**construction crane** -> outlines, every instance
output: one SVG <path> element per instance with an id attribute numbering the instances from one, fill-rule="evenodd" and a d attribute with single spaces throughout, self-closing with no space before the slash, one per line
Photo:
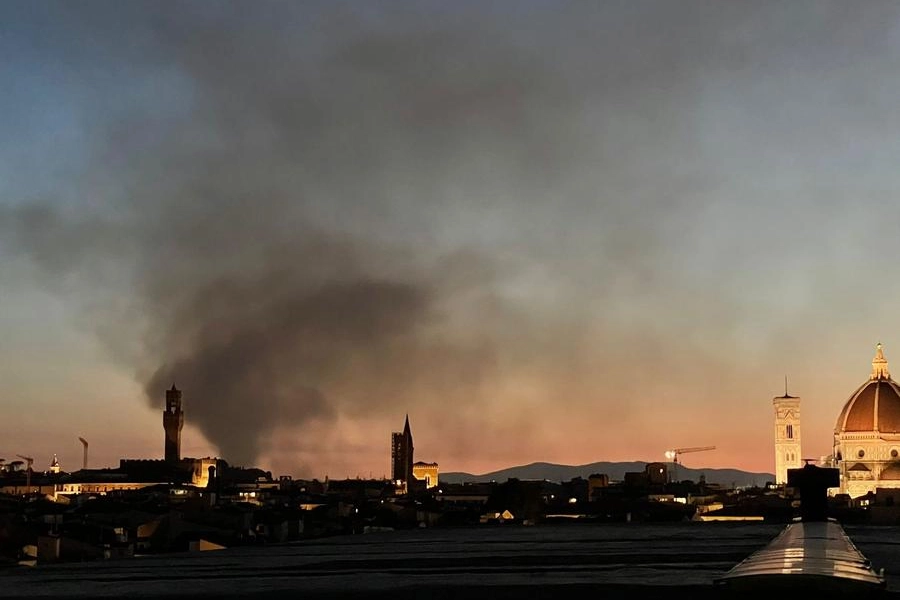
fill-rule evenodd
<path id="1" fill-rule="evenodd" d="M 85 471 L 88 467 L 88 442 L 82 437 L 78 437 L 79 441 L 83 444 L 83 468 Z"/>
<path id="2" fill-rule="evenodd" d="M 673 462 L 673 480 L 678 482 L 677 471 L 679 461 L 678 458 L 681 454 L 704 451 L 714 450 L 716 446 L 703 446 L 699 447 L 678 448 L 665 451 L 665 457 Z"/>
<path id="3" fill-rule="evenodd" d="M 26 494 L 30 493 L 32 469 L 34 458 L 18 454 L 17 455 L 18 457 L 26 461 L 27 468 L 26 473 L 26 487 L 27 489 Z"/>

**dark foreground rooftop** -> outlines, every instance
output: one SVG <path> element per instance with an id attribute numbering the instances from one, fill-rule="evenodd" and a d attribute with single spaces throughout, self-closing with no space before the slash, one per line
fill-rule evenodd
<path id="1" fill-rule="evenodd" d="M 607 598 L 660 597 L 729 598 L 712 583 L 752 553 L 770 543 L 783 529 L 784 525 L 756 523 L 681 523 L 677 524 L 576 524 L 411 530 L 319 539 L 289 544 L 137 558 L 115 561 L 23 567 L 0 572 L 0 597 L 43 598 L 132 597 L 270 597 L 286 593 L 302 598 L 392 598 L 475 599 L 599 597 Z M 846 527 L 848 535 L 876 569 L 884 568 L 887 585 L 881 597 L 900 597 L 900 527 Z"/>

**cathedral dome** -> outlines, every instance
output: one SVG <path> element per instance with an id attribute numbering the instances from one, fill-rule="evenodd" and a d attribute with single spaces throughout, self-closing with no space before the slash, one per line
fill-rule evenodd
<path id="1" fill-rule="evenodd" d="M 887 360 L 884 358 L 881 343 L 876 346 L 876 355 L 872 362 L 873 368 L 869 380 L 857 389 L 846 402 L 836 422 L 835 433 L 854 432 L 881 432 L 900 433 L 900 386 L 890 377 Z"/>

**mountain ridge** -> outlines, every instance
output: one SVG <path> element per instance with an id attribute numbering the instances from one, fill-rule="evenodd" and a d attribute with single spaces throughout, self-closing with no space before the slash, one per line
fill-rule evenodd
<path id="1" fill-rule="evenodd" d="M 464 472 L 453 472 L 441 473 L 439 477 L 441 482 L 450 483 L 497 481 L 501 482 L 511 478 L 536 480 L 567 481 L 577 477 L 586 478 L 595 473 L 606 474 L 611 481 L 623 481 L 626 472 L 642 472 L 649 463 L 658 461 L 602 461 L 577 465 L 569 465 L 538 461 L 481 474 L 475 474 Z M 680 480 L 688 480 L 699 481 L 701 474 L 707 482 L 730 487 L 763 486 L 768 482 L 774 481 L 775 477 L 772 473 L 746 471 L 732 468 L 693 468 L 678 464 L 676 470 L 671 462 L 665 463 L 671 476 Z"/>

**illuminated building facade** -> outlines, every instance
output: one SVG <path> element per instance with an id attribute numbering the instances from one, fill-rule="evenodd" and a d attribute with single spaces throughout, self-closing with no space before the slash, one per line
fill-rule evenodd
<path id="1" fill-rule="evenodd" d="M 891 377 L 881 343 L 876 346 L 870 377 L 847 400 L 837 419 L 834 432 L 833 466 L 840 470 L 840 493 L 845 493 L 855 498 L 875 491 L 879 488 L 900 488 L 900 387 Z"/>
<path id="2" fill-rule="evenodd" d="M 182 392 L 176 388 L 173 383 L 172 389 L 166 391 L 166 405 L 163 415 L 163 425 L 165 433 L 165 461 L 174 464 L 179 462 L 181 458 L 180 448 L 181 446 L 181 433 L 184 423 L 184 414 L 182 408 Z"/>
<path id="3" fill-rule="evenodd" d="M 802 467 L 800 415 L 800 398 L 789 394 L 785 383 L 785 395 L 773 398 L 773 403 L 775 418 L 774 448 L 775 452 L 775 484 L 782 485 L 787 483 L 788 470 Z"/>
<path id="4" fill-rule="evenodd" d="M 425 482 L 426 489 L 434 488 L 438 485 L 439 463 L 428 463 L 419 461 L 413 464 L 413 468 L 412 473 L 414 478 Z"/>
<path id="5" fill-rule="evenodd" d="M 218 459 L 207 457 L 208 458 L 190 459 L 185 459 L 181 462 L 189 462 L 192 470 L 191 485 L 205 488 L 209 486 L 211 479 L 215 477 L 218 467 Z"/>

